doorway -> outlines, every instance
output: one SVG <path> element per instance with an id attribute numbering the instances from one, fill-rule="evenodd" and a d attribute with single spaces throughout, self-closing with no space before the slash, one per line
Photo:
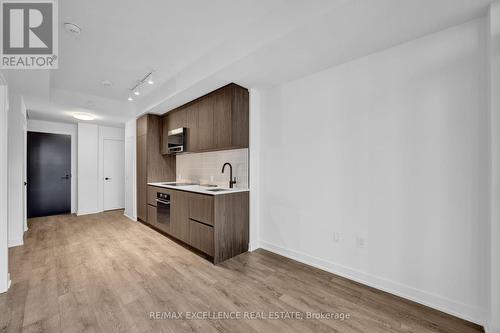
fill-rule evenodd
<path id="1" fill-rule="evenodd" d="M 125 160 L 124 151 L 124 140 L 103 139 L 103 171 L 104 175 L 103 198 L 103 211 L 120 209 L 124 208 L 124 166 Z"/>
<path id="2" fill-rule="evenodd" d="M 28 218 L 61 214 L 69 214 L 71 211 L 71 136 L 59 134 L 32 132 L 27 132 L 27 202 Z"/>

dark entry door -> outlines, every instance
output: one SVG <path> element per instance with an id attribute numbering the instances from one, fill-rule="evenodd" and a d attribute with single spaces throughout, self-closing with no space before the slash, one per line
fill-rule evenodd
<path id="1" fill-rule="evenodd" d="M 28 152 L 27 161 L 27 176 L 28 180 L 27 189 L 27 197 L 28 218 L 35 217 L 69 213 L 71 212 L 71 135 L 66 135 L 32 132 L 27 132 L 27 148 Z"/>

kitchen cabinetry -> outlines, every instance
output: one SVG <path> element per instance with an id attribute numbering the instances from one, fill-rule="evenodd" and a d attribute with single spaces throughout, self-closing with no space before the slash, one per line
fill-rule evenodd
<path id="1" fill-rule="evenodd" d="M 189 234 L 188 211 L 188 197 L 189 193 L 184 192 L 180 191 L 171 191 L 171 208 L 170 223 L 171 235 L 180 240 L 187 243 L 189 242 Z"/>
<path id="2" fill-rule="evenodd" d="M 186 126 L 187 130 L 186 132 L 187 140 L 186 144 L 188 144 L 186 148 L 188 152 L 194 152 L 199 151 L 199 136 L 198 132 L 199 122 L 199 105 L 195 103 L 190 103 L 185 109 L 186 115 L 187 121 Z"/>
<path id="3" fill-rule="evenodd" d="M 205 195 L 195 194 L 189 194 L 189 208 L 188 206 L 189 213 L 189 219 L 202 223 L 213 226 L 213 203 L 214 197 Z"/>
<path id="4" fill-rule="evenodd" d="M 177 110 L 168 115 L 168 117 L 164 116 L 161 120 L 161 154 L 168 154 L 168 131 L 183 127 L 187 127 L 187 115 L 185 111 Z"/>
<path id="5" fill-rule="evenodd" d="M 162 148 L 162 153 L 166 154 L 168 141 L 166 140 L 168 131 L 180 127 L 187 127 L 187 152 L 198 152 L 231 149 L 242 148 L 248 148 L 249 134 L 249 97 L 248 90 L 242 87 L 232 83 L 169 112 L 162 118 L 163 124 L 162 129 L 163 133 Z"/>
<path id="6" fill-rule="evenodd" d="M 162 155 L 160 150 L 161 130 L 161 117 L 154 115 L 144 115 L 137 120 L 137 216 L 141 221 L 148 222 L 148 202 L 147 183 L 158 181 L 175 181 L 175 155 Z"/>
<path id="7" fill-rule="evenodd" d="M 214 127 L 214 121 L 213 117 L 215 104 L 213 95 L 208 95 L 198 102 L 198 126 L 197 130 L 198 134 L 198 151 L 202 151 L 209 150 L 214 147 L 214 135 L 213 131 Z"/>
<path id="8" fill-rule="evenodd" d="M 150 199 L 148 209 L 155 210 L 153 193 L 166 191 L 170 194 L 171 202 L 170 229 L 167 234 L 208 255 L 216 264 L 247 251 L 249 238 L 249 192 L 241 192 L 212 195 L 201 194 L 179 190 L 166 189 L 149 185 L 148 190 Z"/>
<path id="9" fill-rule="evenodd" d="M 208 226 L 204 224 L 191 220 L 189 220 L 190 228 L 190 233 L 189 244 L 193 247 L 213 257 L 214 255 L 214 230 L 213 226 Z"/>

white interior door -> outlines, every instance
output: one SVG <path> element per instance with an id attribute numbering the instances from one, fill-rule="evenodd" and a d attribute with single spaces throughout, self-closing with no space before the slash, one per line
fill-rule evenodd
<path id="1" fill-rule="evenodd" d="M 124 208 L 124 188 L 125 184 L 124 173 L 124 141 L 120 140 L 113 140 L 105 139 L 103 142 L 103 170 L 104 182 L 103 195 L 104 193 L 103 202 L 103 210 L 111 210 Z"/>

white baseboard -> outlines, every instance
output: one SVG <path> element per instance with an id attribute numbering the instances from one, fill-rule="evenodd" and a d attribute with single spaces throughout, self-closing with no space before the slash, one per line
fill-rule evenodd
<path id="1" fill-rule="evenodd" d="M 23 238 L 21 238 L 19 239 L 9 240 L 8 242 L 8 246 L 9 248 L 18 246 L 22 246 L 24 243 Z"/>
<path id="2" fill-rule="evenodd" d="M 253 241 L 255 242 L 250 242 L 249 245 L 249 251 L 252 252 L 260 248 L 261 247 L 259 241 Z"/>
<path id="3" fill-rule="evenodd" d="M 1 283 L 0 286 L 0 294 L 3 293 L 7 292 L 11 285 L 10 273 L 7 273 L 7 281 L 3 281 L 7 283 Z"/>
<path id="4" fill-rule="evenodd" d="M 300 252 L 284 248 L 265 241 L 260 241 L 260 245 L 264 249 L 329 272 L 363 284 L 427 306 L 477 324 L 484 326 L 486 321 L 486 310 L 484 309 L 457 302 L 435 294 L 380 277 L 363 272 Z"/>
<path id="5" fill-rule="evenodd" d="M 102 211 L 94 210 L 92 211 L 77 211 L 77 214 L 75 215 L 80 216 L 94 214 L 100 213 Z"/>
<path id="6" fill-rule="evenodd" d="M 132 217 L 127 214 L 124 213 L 124 216 L 128 218 L 133 221 L 137 222 L 137 218 Z"/>
<path id="7" fill-rule="evenodd" d="M 500 323 L 491 323 L 491 322 L 484 326 L 485 332 L 486 333 L 500 333 Z"/>

